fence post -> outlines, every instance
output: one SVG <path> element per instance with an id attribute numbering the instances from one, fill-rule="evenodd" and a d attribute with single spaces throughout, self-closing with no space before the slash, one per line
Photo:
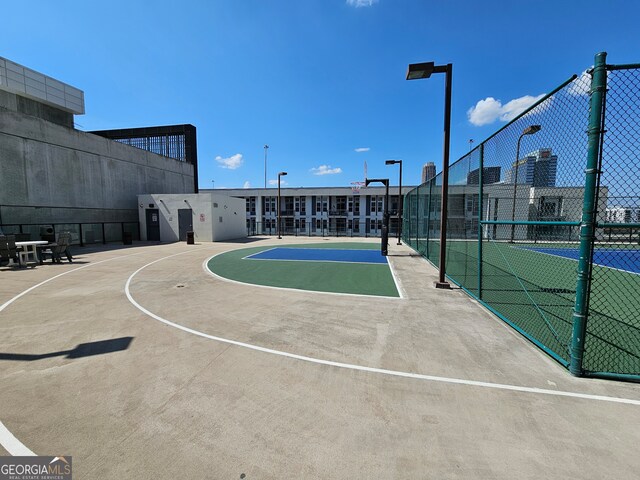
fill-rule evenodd
<path id="1" fill-rule="evenodd" d="M 600 149 L 603 132 L 603 109 L 607 83 L 606 53 L 602 52 L 595 55 L 595 63 L 592 75 L 588 137 L 587 165 L 585 172 L 585 186 L 582 217 L 580 228 L 580 246 L 575 304 L 574 308 L 569 370 L 572 375 L 580 377 L 583 373 L 583 361 L 588 313 L 591 265 L 596 222 L 596 214 L 595 209 L 597 197 L 597 186 Z"/>
<path id="2" fill-rule="evenodd" d="M 481 143 L 479 150 L 479 161 L 478 180 L 479 184 L 478 193 L 479 196 L 478 201 L 478 255 L 477 265 L 478 275 L 477 279 L 478 285 L 478 299 L 482 300 L 482 257 L 483 243 L 482 245 L 483 227 L 482 223 L 483 217 L 483 173 L 484 151 L 484 143 Z M 471 163 L 471 158 L 469 160 Z"/>
<path id="3" fill-rule="evenodd" d="M 434 176 L 429 182 L 428 205 L 427 213 L 426 232 L 426 243 L 425 250 L 426 258 L 429 259 L 430 257 L 430 232 L 431 210 L 433 197 L 432 196 L 432 186 L 434 182 Z"/>

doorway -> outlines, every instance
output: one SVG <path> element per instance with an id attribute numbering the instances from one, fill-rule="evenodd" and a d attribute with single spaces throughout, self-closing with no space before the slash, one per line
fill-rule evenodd
<path id="1" fill-rule="evenodd" d="M 159 211 L 158 209 L 146 209 L 146 223 L 147 237 L 147 241 L 160 241 Z"/>
<path id="2" fill-rule="evenodd" d="M 188 231 L 192 231 L 193 229 L 192 209 L 178 209 L 179 235 L 179 241 L 186 241 L 187 233 Z"/>

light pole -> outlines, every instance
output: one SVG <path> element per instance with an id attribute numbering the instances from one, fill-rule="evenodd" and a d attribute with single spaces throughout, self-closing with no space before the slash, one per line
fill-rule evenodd
<path id="1" fill-rule="evenodd" d="M 449 283 L 445 279 L 446 268 L 445 264 L 446 260 L 446 244 L 448 193 L 449 161 L 450 135 L 451 101 L 452 73 L 452 64 L 440 65 L 435 66 L 433 62 L 410 64 L 407 71 L 406 80 L 425 79 L 430 77 L 432 73 L 445 73 L 445 99 L 444 122 L 444 132 L 442 184 L 441 205 L 440 251 L 439 260 L 439 280 L 435 284 L 435 288 L 451 288 Z"/>
<path id="2" fill-rule="evenodd" d="M 381 254 L 386 257 L 388 253 L 388 238 L 389 216 L 388 210 L 389 198 L 389 179 L 369 179 L 365 178 L 365 185 L 367 188 L 370 183 L 377 182 L 381 183 L 386 186 L 385 193 L 385 199 L 383 215 L 383 226 L 381 236 Z"/>
<path id="3" fill-rule="evenodd" d="M 513 177 L 514 179 L 513 203 L 512 206 L 512 216 L 511 221 L 515 223 L 515 217 L 516 201 L 518 178 L 519 165 L 520 147 L 522 138 L 527 135 L 531 135 L 535 134 L 541 130 L 541 125 L 531 125 L 523 130 L 522 134 L 519 137 L 517 142 L 516 157 L 514 164 L 515 173 Z M 511 232 L 510 243 L 514 243 L 515 231 L 515 225 L 516 224 L 512 223 L 511 228 Z"/>
<path id="4" fill-rule="evenodd" d="M 264 146 L 265 155 L 264 158 L 264 187 L 266 190 L 267 182 L 267 151 L 269 147 L 266 143 Z"/>
<path id="5" fill-rule="evenodd" d="M 281 239 L 281 206 L 280 208 L 281 202 L 281 176 L 286 176 L 288 172 L 279 172 L 278 175 L 278 186 L 277 209 L 277 223 L 278 239 Z"/>
<path id="6" fill-rule="evenodd" d="M 402 182 L 402 160 L 386 160 L 385 163 L 387 165 L 399 164 L 399 184 L 398 199 L 397 222 L 397 245 L 401 245 L 402 222 L 403 212 Z"/>

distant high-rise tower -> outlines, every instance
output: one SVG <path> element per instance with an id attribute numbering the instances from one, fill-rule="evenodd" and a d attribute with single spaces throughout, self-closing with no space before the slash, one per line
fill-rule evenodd
<path id="1" fill-rule="evenodd" d="M 543 148 L 527 154 L 517 162 L 514 162 L 511 169 L 506 173 L 505 183 L 512 183 L 525 184 L 537 187 L 554 187 L 556 183 L 557 161 L 557 155 L 553 155 L 551 148 Z"/>
<path id="2" fill-rule="evenodd" d="M 436 176 L 436 170 L 435 166 L 433 162 L 428 162 L 423 166 L 422 173 L 422 182 L 420 183 L 424 183 Z"/>

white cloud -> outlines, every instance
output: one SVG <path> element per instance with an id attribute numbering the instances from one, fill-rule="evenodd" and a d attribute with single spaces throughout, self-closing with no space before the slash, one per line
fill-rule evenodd
<path id="1" fill-rule="evenodd" d="M 355 148 L 354 151 L 359 153 L 366 152 L 370 151 L 370 147 L 358 147 L 360 148 Z"/>
<path id="2" fill-rule="evenodd" d="M 476 105 L 468 110 L 467 114 L 469 122 L 476 126 L 480 126 L 489 124 L 499 120 L 507 122 L 515 118 L 545 96 L 543 94 L 536 96 L 527 95 L 512 100 L 503 105 L 501 101 L 491 97 L 478 101 Z"/>
<path id="3" fill-rule="evenodd" d="M 369 7 L 378 2 L 378 0 L 346 0 L 347 5 L 352 6 L 357 8 L 362 7 Z"/>
<path id="4" fill-rule="evenodd" d="M 310 171 L 315 175 L 325 175 L 338 174 L 342 173 L 342 169 L 338 167 L 332 169 L 330 165 L 320 165 L 320 166 L 316 168 L 312 168 Z"/>
<path id="5" fill-rule="evenodd" d="M 580 76 L 571 83 L 567 89 L 567 92 L 569 95 L 578 96 L 588 95 L 590 93 L 591 85 L 591 75 L 585 70 Z"/>
<path id="6" fill-rule="evenodd" d="M 243 187 L 244 189 L 248 189 L 251 188 L 250 182 L 249 181 L 245 181 Z"/>
<path id="7" fill-rule="evenodd" d="M 224 158 L 220 156 L 215 156 L 215 161 L 219 163 L 219 166 L 222 168 L 234 170 L 242 166 L 243 162 L 243 155 L 238 153 L 227 158 Z"/>
<path id="8" fill-rule="evenodd" d="M 276 186 L 277 186 L 278 183 L 277 179 L 272 179 L 268 181 L 269 185 Z M 289 184 L 286 181 L 281 178 L 280 185 L 281 183 L 281 186 Z"/>

